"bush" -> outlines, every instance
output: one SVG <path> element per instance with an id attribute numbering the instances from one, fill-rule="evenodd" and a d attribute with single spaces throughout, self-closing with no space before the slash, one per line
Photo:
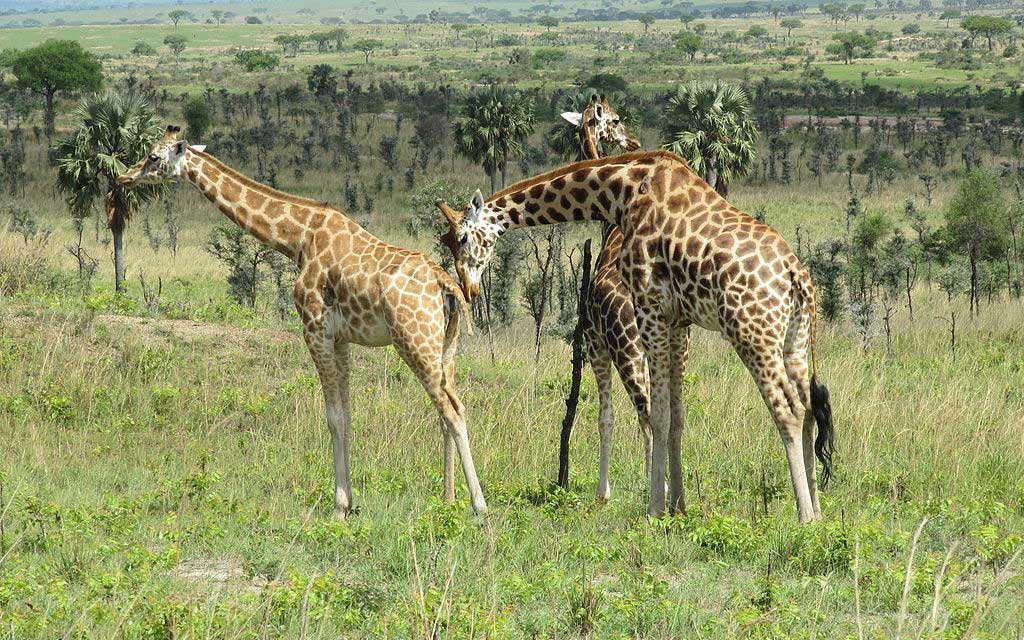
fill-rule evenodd
<path id="1" fill-rule="evenodd" d="M 534 68 L 542 68 L 551 66 L 562 62 L 566 60 L 568 56 L 566 51 L 562 49 L 548 47 L 546 48 L 539 48 L 534 50 L 531 55 Z"/>
<path id="2" fill-rule="evenodd" d="M 152 56 L 157 54 L 156 49 L 151 45 L 143 41 L 137 41 L 131 51 L 132 55 Z"/>
<path id="3" fill-rule="evenodd" d="M 235 56 L 235 61 L 249 72 L 258 71 L 268 71 L 272 70 L 278 66 L 280 62 L 280 58 L 275 54 L 258 50 L 246 50 L 237 52 Z"/>

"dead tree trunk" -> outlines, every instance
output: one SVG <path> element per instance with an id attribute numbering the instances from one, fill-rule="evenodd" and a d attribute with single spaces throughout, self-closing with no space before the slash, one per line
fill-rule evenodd
<path id="1" fill-rule="evenodd" d="M 558 480 L 558 485 L 564 489 L 568 488 L 569 470 L 569 448 L 570 438 L 576 416 L 584 361 L 585 348 L 583 331 L 589 295 L 591 271 L 591 240 L 589 239 L 584 243 L 583 250 L 582 271 L 578 301 L 578 316 L 572 339 L 572 374 L 569 394 L 565 401 L 566 411 L 561 427 Z"/>

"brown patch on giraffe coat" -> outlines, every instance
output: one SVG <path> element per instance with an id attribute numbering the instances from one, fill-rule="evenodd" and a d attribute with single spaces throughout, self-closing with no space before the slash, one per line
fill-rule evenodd
<path id="1" fill-rule="evenodd" d="M 224 199 L 233 202 L 238 201 L 241 195 L 241 187 L 235 180 L 225 179 L 221 186 L 221 193 Z"/>

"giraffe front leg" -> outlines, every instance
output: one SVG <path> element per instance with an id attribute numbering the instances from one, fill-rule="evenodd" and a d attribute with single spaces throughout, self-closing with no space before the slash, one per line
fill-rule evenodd
<path id="1" fill-rule="evenodd" d="M 457 450 L 455 441 L 443 419 L 440 419 L 440 426 L 444 441 L 443 498 L 445 502 L 454 502 L 456 497 L 455 490 L 455 469 Z M 444 364 L 446 380 L 454 384 L 455 366 L 454 357 L 448 357 Z M 459 415 L 465 418 L 465 408 L 460 403 L 454 407 Z"/>
<path id="2" fill-rule="evenodd" d="M 352 496 L 349 478 L 349 452 L 351 417 L 349 402 L 349 345 L 343 341 L 335 342 L 315 332 L 307 331 L 305 337 L 320 378 L 325 403 L 326 417 L 331 436 L 331 441 L 334 476 L 334 512 L 336 517 L 344 519 L 352 508 Z"/>

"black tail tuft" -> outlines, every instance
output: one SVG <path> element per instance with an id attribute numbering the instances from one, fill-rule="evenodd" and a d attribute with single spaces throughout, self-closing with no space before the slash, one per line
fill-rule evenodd
<path id="1" fill-rule="evenodd" d="M 815 456 L 823 464 L 822 483 L 822 488 L 826 487 L 832 475 L 832 458 L 834 451 L 834 433 L 832 411 L 829 392 L 826 386 L 818 384 L 816 378 L 812 376 L 810 383 L 811 405 L 817 428 L 817 433 L 814 445 Z"/>

